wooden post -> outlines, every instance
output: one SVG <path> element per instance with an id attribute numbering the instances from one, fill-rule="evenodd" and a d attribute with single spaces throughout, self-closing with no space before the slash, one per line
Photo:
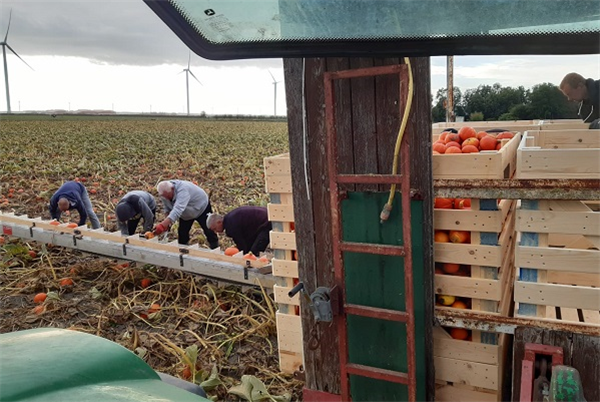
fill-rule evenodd
<path id="1" fill-rule="evenodd" d="M 284 59 L 291 164 L 299 275 L 309 293 L 319 286 L 331 287 L 334 282 L 331 254 L 331 216 L 327 164 L 325 152 L 326 140 L 323 77 L 324 71 L 335 71 L 401 63 L 401 59 L 378 59 L 312 58 L 312 59 Z M 341 173 L 391 173 L 394 145 L 400 124 L 397 102 L 405 102 L 390 90 L 394 77 L 352 79 L 335 82 L 338 133 L 341 138 L 338 165 Z M 422 220 L 424 285 L 424 311 L 416 312 L 424 323 L 425 345 L 432 345 L 433 303 L 432 182 L 430 136 L 431 120 L 429 58 L 413 58 L 414 96 L 406 133 L 410 143 L 411 184 L 416 200 L 422 200 L 423 210 Z M 307 305 L 301 307 L 304 348 L 306 388 L 331 394 L 340 394 L 338 340 L 336 326 L 315 322 Z M 416 368 L 426 379 L 426 399 L 434 400 L 434 378 L 432 350 L 427 349 L 424 357 L 425 367 Z M 386 187 L 363 186 L 356 186 L 358 191 L 372 190 L 386 191 Z"/>

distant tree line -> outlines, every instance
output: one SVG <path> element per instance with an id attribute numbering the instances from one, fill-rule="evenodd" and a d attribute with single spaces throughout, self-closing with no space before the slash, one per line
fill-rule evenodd
<path id="1" fill-rule="evenodd" d="M 525 89 L 522 85 L 516 88 L 510 87 L 503 87 L 498 83 L 491 85 L 481 85 L 474 89 L 468 89 L 463 93 L 459 87 L 454 87 L 454 111 L 456 116 L 465 116 L 465 121 L 500 120 L 560 119 L 567 118 L 577 118 L 577 103 L 569 102 L 557 86 L 550 83 L 543 83 L 534 86 L 530 89 Z M 432 110 L 432 118 L 434 122 L 446 121 L 446 112 L 447 88 L 442 88 L 437 91 Z"/>

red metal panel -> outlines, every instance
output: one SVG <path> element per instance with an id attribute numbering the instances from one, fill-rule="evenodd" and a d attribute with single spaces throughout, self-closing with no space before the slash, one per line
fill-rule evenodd
<path id="1" fill-rule="evenodd" d="M 376 244 L 365 243 L 345 242 L 340 242 L 340 247 L 341 251 L 349 252 L 364 253 L 381 255 L 394 256 L 405 256 L 405 247 L 401 246 L 397 246 Z"/>
<path id="2" fill-rule="evenodd" d="M 339 239 L 341 239 L 341 212 L 340 197 L 337 179 L 338 175 L 337 140 L 336 117 L 334 112 L 335 96 L 333 88 L 333 82 L 329 73 L 324 73 L 324 92 L 326 112 L 327 156 L 328 171 L 331 207 L 332 243 L 332 257 L 334 268 L 335 285 L 341 289 L 341 301 L 342 305 L 346 304 L 345 283 L 343 265 L 343 255 L 340 245 Z M 343 401 L 350 401 L 349 381 L 347 372 L 348 354 L 347 327 L 346 317 L 342 314 L 335 319 L 337 324 L 339 339 L 340 379 L 340 384 L 341 396 Z"/>
<path id="3" fill-rule="evenodd" d="M 400 184 L 402 181 L 402 175 L 380 175 L 368 174 L 360 175 L 340 174 L 337 178 L 338 183 L 347 184 Z"/>
<path id="4" fill-rule="evenodd" d="M 308 402 L 342 402 L 342 398 L 341 395 L 328 393 L 321 391 L 304 388 L 303 391 L 303 401 Z"/>
<path id="5" fill-rule="evenodd" d="M 520 402 L 531 402 L 533 396 L 532 395 L 533 390 L 534 362 L 530 360 L 523 360 L 522 363 L 521 386 L 520 393 Z"/>
<path id="6" fill-rule="evenodd" d="M 543 355 L 552 356 L 552 366 L 558 365 L 562 365 L 564 356 L 562 347 L 550 346 L 541 344 L 527 343 L 525 346 L 525 353 L 524 360 L 529 360 L 535 362 L 535 355 Z"/>
<path id="7" fill-rule="evenodd" d="M 404 312 L 386 309 L 349 304 L 344 306 L 344 312 L 347 314 L 356 315 L 366 317 L 391 321 L 404 322 L 408 322 L 408 314 Z"/>
<path id="8" fill-rule="evenodd" d="M 372 367 L 356 364 L 351 363 L 347 365 L 347 369 L 348 373 L 365 377 L 391 382 L 403 384 L 408 385 L 408 374 L 395 371 Z"/>

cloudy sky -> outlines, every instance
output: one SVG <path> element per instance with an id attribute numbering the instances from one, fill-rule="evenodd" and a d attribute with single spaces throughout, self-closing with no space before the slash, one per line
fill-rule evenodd
<path id="1" fill-rule="evenodd" d="M 0 33 L 3 39 L 7 29 L 9 12 L 12 8 L 12 20 L 7 42 L 31 67 L 33 71 L 11 53 L 7 56 L 12 111 L 55 109 L 113 109 L 120 112 L 165 112 L 184 113 L 186 109 L 185 67 L 188 61 L 188 49 L 141 0 L 37 0 L 0 0 Z M 190 112 L 261 114 L 272 114 L 274 109 L 273 80 L 269 72 L 280 82 L 284 79 L 281 59 L 226 61 L 210 61 L 191 54 L 191 70 L 203 85 L 190 78 Z M 544 82 L 558 83 L 567 72 L 576 71 L 587 77 L 600 78 L 600 55 L 579 56 L 533 56 L 455 57 L 455 85 L 464 89 L 497 82 L 504 86 L 531 86 Z M 431 58 L 432 94 L 446 85 L 446 61 L 444 57 Z M 285 115 L 285 88 L 282 81 L 277 86 L 277 114 Z M 0 111 L 6 111 L 5 84 L 0 80 Z"/>

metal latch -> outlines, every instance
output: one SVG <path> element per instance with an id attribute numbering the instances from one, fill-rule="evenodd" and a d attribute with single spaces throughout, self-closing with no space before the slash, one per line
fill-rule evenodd
<path id="1" fill-rule="evenodd" d="M 309 297 L 307 294 L 303 282 L 300 282 L 288 292 L 288 296 L 292 299 L 299 291 L 302 294 L 309 306 L 313 314 L 315 321 L 320 322 L 329 322 L 333 321 L 332 299 L 331 295 L 332 293 L 331 289 L 324 287 L 318 287 Z"/>

